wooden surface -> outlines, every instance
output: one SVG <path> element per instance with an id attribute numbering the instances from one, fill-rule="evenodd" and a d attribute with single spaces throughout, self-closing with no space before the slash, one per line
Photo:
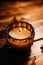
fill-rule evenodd
<path id="1" fill-rule="evenodd" d="M 24 3 L 23 1 L 21 4 L 19 2 L 16 2 L 16 4 L 15 3 L 7 3 L 5 4 L 5 3 L 1 6 L 0 11 L 2 13 L 0 14 L 0 30 L 5 30 L 5 29 L 8 23 L 10 22 L 12 22 L 13 19 L 14 19 L 15 16 L 16 16 L 17 20 L 23 20 L 23 21 L 28 21 L 31 24 L 32 24 L 35 30 L 35 39 L 38 39 L 38 38 L 43 38 L 43 5 L 37 5 L 31 2 L 30 3 L 26 3 L 26 2 Z M 43 65 L 43 62 L 41 60 L 43 60 L 43 53 L 42 50 L 40 48 L 43 43 L 43 40 L 41 40 L 33 43 L 33 45 L 31 46 L 31 55 L 30 55 L 30 60 L 32 60 L 34 56 L 36 56 L 37 60 L 35 61 L 36 62 L 36 65 L 40 64 L 39 65 Z M 3 47 L 6 41 L 4 41 L 6 38 L 3 36 L 3 38 L 0 38 L 0 48 Z M 31 65 L 31 61 L 28 61 L 27 63 L 21 65 Z M 40 61 L 39 63 L 37 62 Z M 6 34 L 5 33 L 3 35 Z M 40 60 L 40 58 L 42 59 Z M 37 60 L 39 60 L 37 61 Z M 40 62 L 42 62 L 40 63 Z M 6 5 L 6 6 L 5 6 Z M 3 42 L 2 42 L 3 41 Z M 3 42 L 4 42 L 4 43 Z M 42 57 L 41 57 L 42 56 Z M 30 64 L 29 64 L 30 63 Z M 41 64 L 42 63 L 42 64 Z"/>
<path id="2" fill-rule="evenodd" d="M 34 65 L 43 65 L 43 56 L 39 57 L 41 58 L 37 58 L 33 64 Z M 29 61 L 23 64 L 20 65 L 32 65 L 33 60 L 31 61 Z"/>
<path id="3" fill-rule="evenodd" d="M 38 21 L 39 23 L 39 21 L 43 21 L 43 4 L 39 4 L 35 2 L 10 2 L 12 3 L 8 2 L 10 3 L 5 2 L 7 3 L 2 3 L 0 7 L 0 30 L 2 30 L 6 28 L 7 24 L 11 23 L 15 16 L 17 20 L 21 20 L 26 21 L 30 23 Z M 2 25 L 3 23 L 3 27 Z"/>

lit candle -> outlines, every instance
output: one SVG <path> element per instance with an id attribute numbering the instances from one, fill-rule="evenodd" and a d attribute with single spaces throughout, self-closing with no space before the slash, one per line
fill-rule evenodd
<path id="1" fill-rule="evenodd" d="M 26 22 L 19 21 L 17 22 L 13 22 L 13 24 L 11 23 L 10 25 L 12 26 L 8 26 L 7 30 L 8 34 L 8 38 L 7 39 L 11 46 L 17 49 L 18 50 L 22 49 L 20 50 L 26 50 L 30 49 L 29 46 L 32 45 L 34 39 L 34 35 L 33 26 L 32 28 L 31 24 L 29 24 Z"/>
<path id="2" fill-rule="evenodd" d="M 28 29 L 24 28 L 20 27 L 22 28 L 13 28 L 9 33 L 10 36 L 17 39 L 23 39 L 27 38 L 31 36 L 31 33 Z"/>

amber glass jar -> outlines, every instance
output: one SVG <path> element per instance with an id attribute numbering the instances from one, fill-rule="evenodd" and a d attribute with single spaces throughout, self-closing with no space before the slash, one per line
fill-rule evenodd
<path id="1" fill-rule="evenodd" d="M 18 50 L 24 50 L 22 49 L 27 50 L 29 47 L 29 45 L 30 47 L 34 40 L 34 34 L 35 36 L 34 29 L 31 24 L 30 24 L 26 22 L 20 21 L 16 21 L 14 22 L 13 22 L 7 26 L 6 30 L 7 32 L 7 41 L 8 41 L 10 45 Z M 16 29 L 14 28 L 24 28 L 28 30 L 28 32 L 29 30 L 31 35 L 28 37 L 28 34 L 27 37 L 23 38 L 19 38 L 13 37 L 8 33 L 13 29 Z M 13 33 L 13 32 L 12 31 L 12 33 Z M 17 32 L 17 34 L 18 34 L 18 33 Z M 26 32 L 26 34 L 27 34 L 27 33 Z M 21 35 L 20 34 L 20 36 L 21 36 Z"/>

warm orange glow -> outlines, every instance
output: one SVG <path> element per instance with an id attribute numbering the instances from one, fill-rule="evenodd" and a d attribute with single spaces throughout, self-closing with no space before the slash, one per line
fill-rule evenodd
<path id="1" fill-rule="evenodd" d="M 11 30 L 10 29 L 9 35 L 14 38 L 20 39 L 24 39 L 31 36 L 31 32 L 25 28 L 19 27 L 21 28 L 15 28 Z"/>
<path id="2" fill-rule="evenodd" d="M 19 28 L 19 32 L 22 33 L 22 28 Z"/>
<path id="3" fill-rule="evenodd" d="M 31 15 L 27 14 L 29 15 L 25 15 L 24 18 L 28 20 L 29 19 L 31 19 Z"/>

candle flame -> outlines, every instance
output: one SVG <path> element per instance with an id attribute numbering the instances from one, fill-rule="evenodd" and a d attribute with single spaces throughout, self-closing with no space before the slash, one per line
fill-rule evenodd
<path id="1" fill-rule="evenodd" d="M 19 32 L 22 32 L 22 28 L 19 28 Z"/>

